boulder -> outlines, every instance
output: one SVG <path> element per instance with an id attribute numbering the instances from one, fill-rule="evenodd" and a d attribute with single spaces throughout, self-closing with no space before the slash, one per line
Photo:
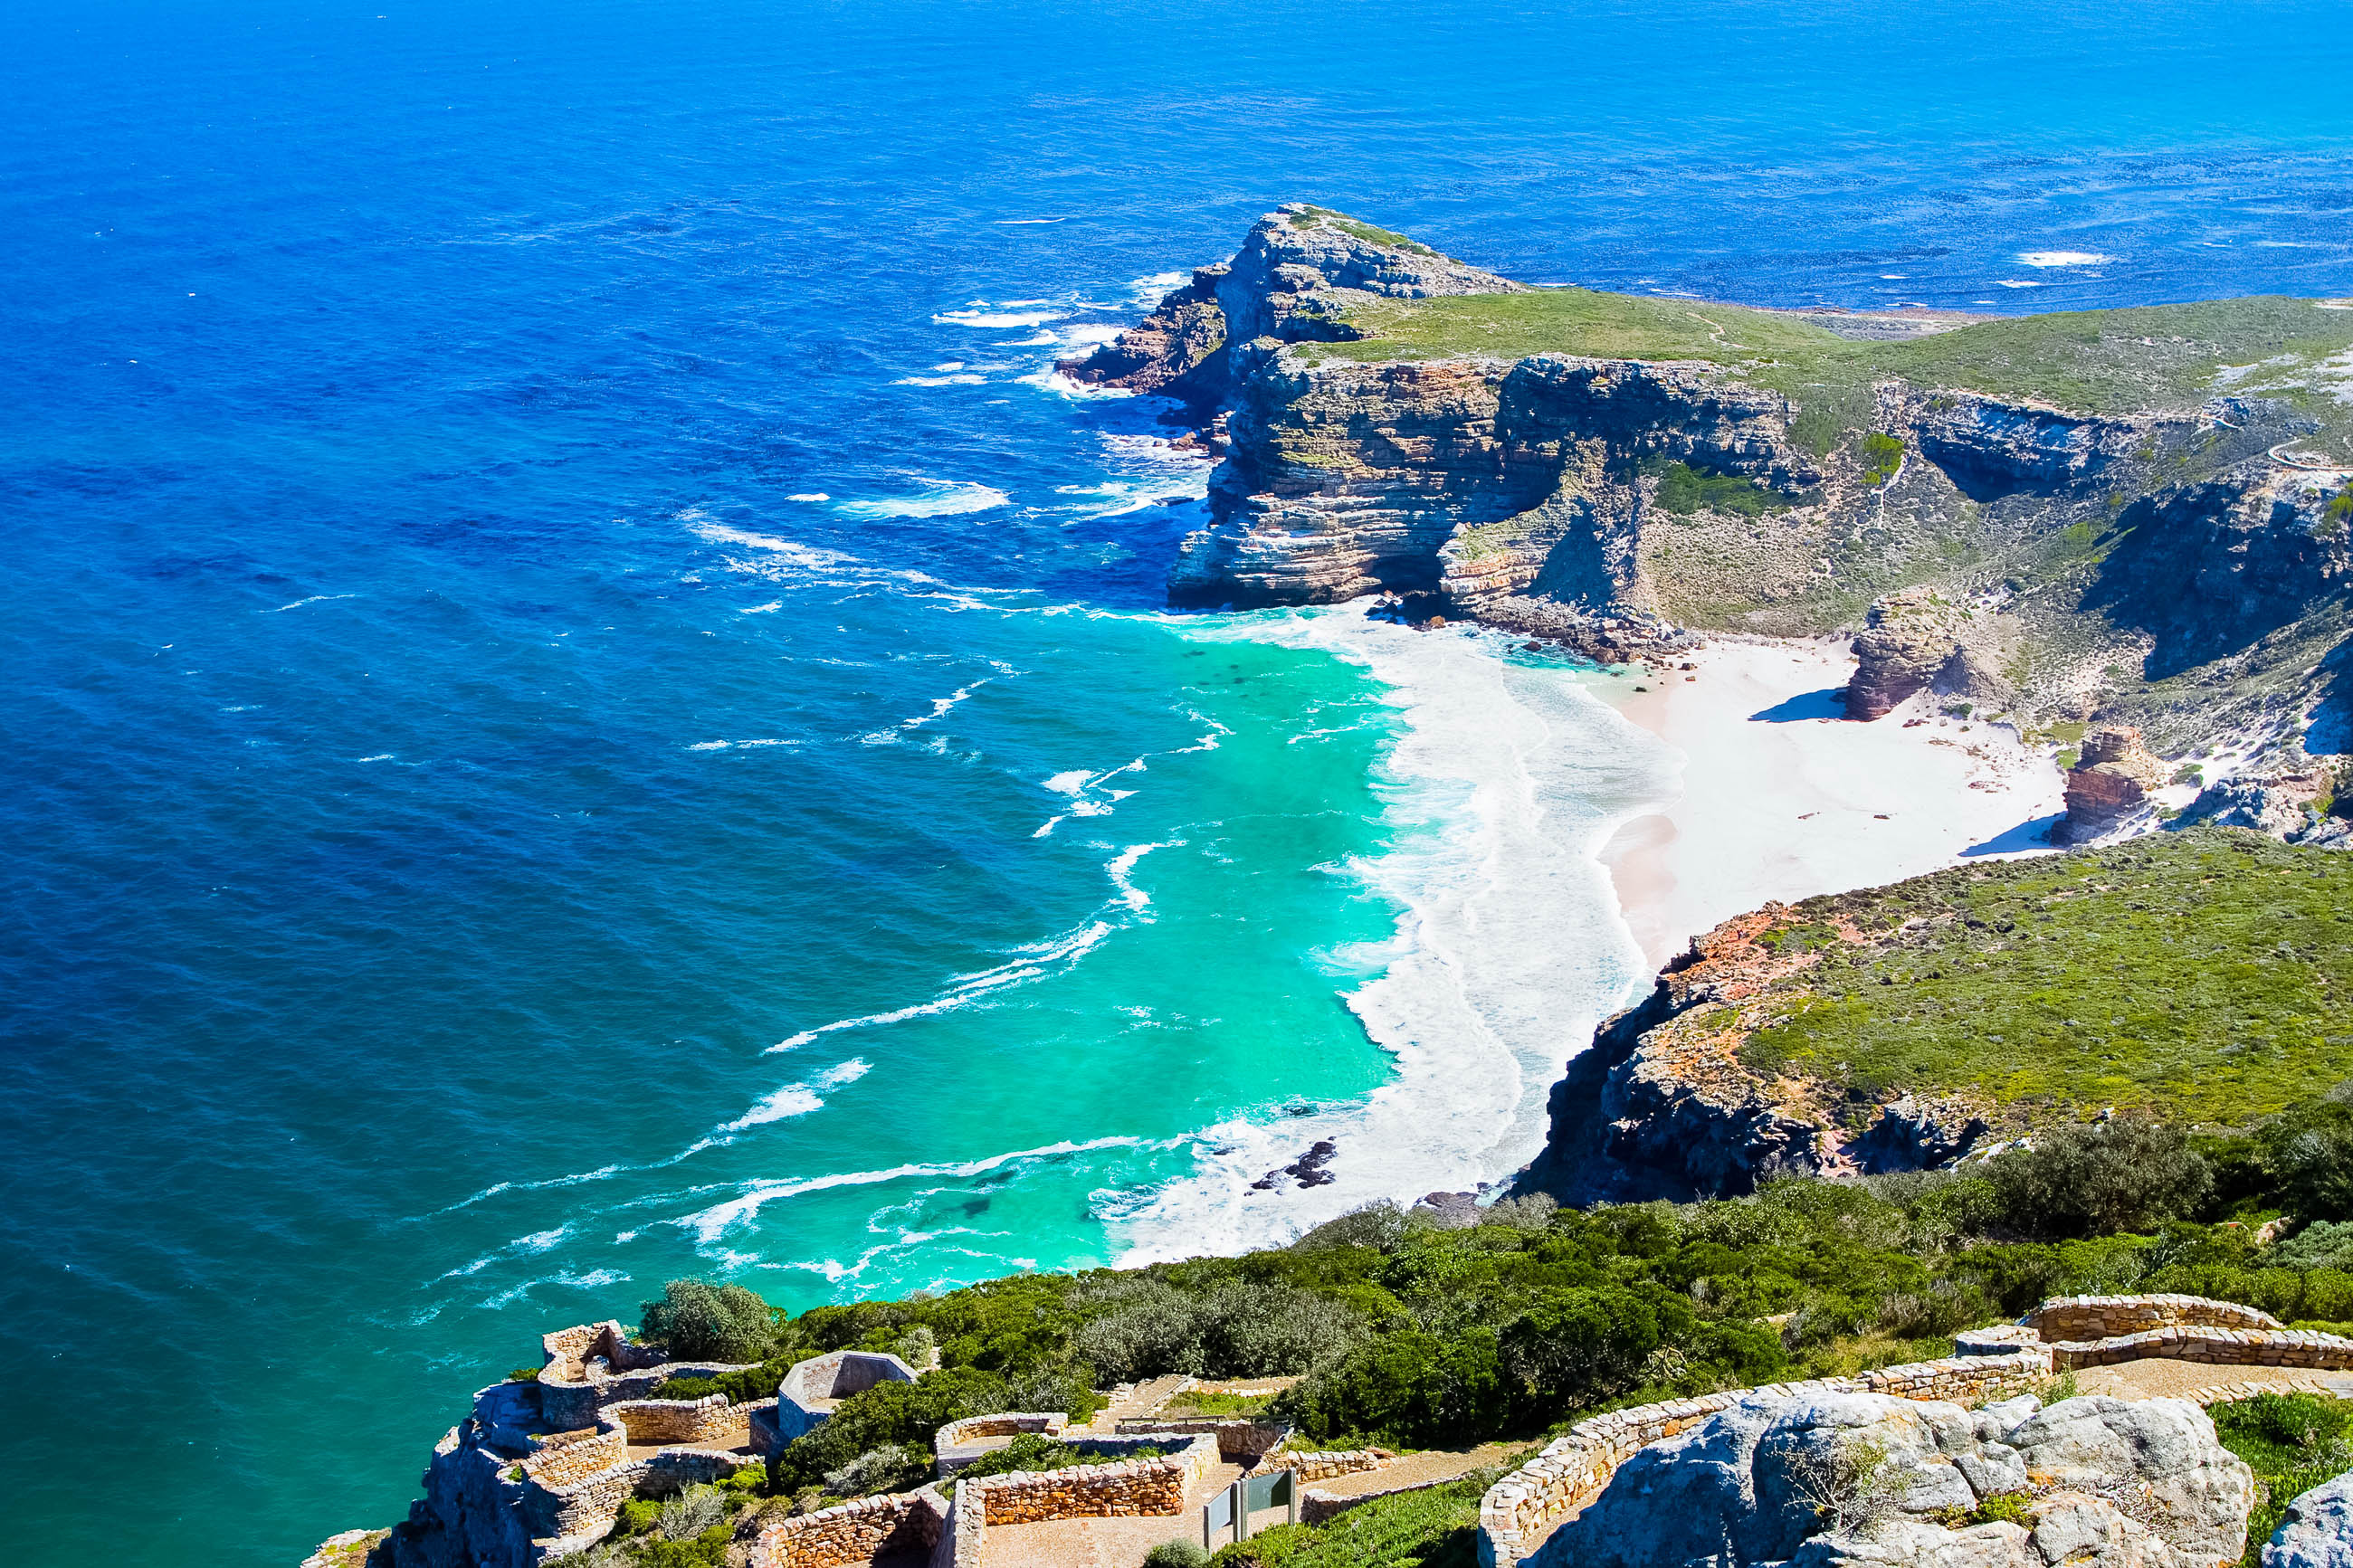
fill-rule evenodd
<path id="1" fill-rule="evenodd" d="M 1720 1568 L 1784 1562 L 1796 1568 L 2211 1568 L 2238 1557 L 2253 1494 L 2252 1472 L 2221 1447 L 2204 1413 L 2186 1402 L 2077 1397 L 2046 1408 L 2026 1396 L 1970 1412 L 1952 1404 L 1856 1393 L 1757 1394 L 1628 1458 L 1600 1494 L 1546 1545 L 1546 1559 L 1596 1568 Z M 2018 1498 L 2021 1520 L 1970 1521 L 1979 1506 L 1999 1496 Z"/>
<path id="2" fill-rule="evenodd" d="M 2097 837 L 2140 810 L 2168 776 L 2167 765 L 2143 744 L 2141 731 L 2130 726 L 2110 725 L 2094 730 L 2084 737 L 2077 764 L 2067 773 L 2064 791 L 2066 812 L 2055 837 L 2062 842 L 2080 842 Z"/>
<path id="3" fill-rule="evenodd" d="M 1847 713 L 1852 720 L 1871 721 L 1881 717 L 1951 670 L 1950 680 L 1958 687 L 1972 679 L 1972 667 L 1960 647 L 1963 611 L 1933 588 L 1916 587 L 1882 597 L 1870 606 L 1864 630 L 1853 639 L 1857 668 L 1844 690 Z"/>
<path id="4" fill-rule="evenodd" d="M 2289 1504 L 2284 1520 L 2262 1552 L 2263 1568 L 2353 1568 L 2353 1473 L 2348 1473 L 2299 1496 Z"/>

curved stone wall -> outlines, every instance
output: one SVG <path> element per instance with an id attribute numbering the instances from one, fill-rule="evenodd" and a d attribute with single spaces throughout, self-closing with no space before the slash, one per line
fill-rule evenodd
<path id="1" fill-rule="evenodd" d="M 1006 1412 L 969 1417 L 945 1425 L 935 1433 L 934 1446 L 938 1474 L 944 1479 L 972 1463 L 988 1450 L 979 1446 L 981 1439 L 1031 1434 L 1058 1436 L 1066 1429 L 1067 1416 L 1061 1413 L 1022 1413 Z"/>
<path id="2" fill-rule="evenodd" d="M 2283 1330 L 2284 1324 L 2268 1314 L 2241 1304 L 2180 1294 L 2155 1294 L 2141 1296 L 2081 1296 L 2052 1299 L 2027 1316 L 2022 1322 L 2048 1343 L 2096 1341 L 2173 1326 L 2200 1326 L 2237 1330 Z"/>
<path id="3" fill-rule="evenodd" d="M 983 1562 L 986 1531 L 989 1527 L 1071 1518 L 1121 1516 L 1174 1517 L 1184 1512 L 1193 1487 L 1217 1460 L 1216 1437 L 1207 1434 L 1195 1437 L 1179 1455 L 1050 1471 L 1025 1472 L 979 1478 L 958 1484 L 944 1532 L 932 1556 L 931 1568 L 976 1568 Z M 1098 1444 L 1120 1439 L 1092 1439 Z"/>
<path id="4" fill-rule="evenodd" d="M 838 1402 L 885 1382 L 916 1382 L 919 1374 L 900 1357 L 890 1353 L 843 1350 L 796 1363 L 788 1371 L 780 1386 L 776 1407 L 780 1440 L 787 1444 L 825 1423 Z"/>
<path id="5" fill-rule="evenodd" d="M 927 1487 L 914 1492 L 863 1498 L 832 1508 L 781 1521 L 763 1529 L 750 1554 L 750 1568 L 838 1568 L 868 1563 L 885 1552 L 907 1553 L 935 1548 L 944 1530 L 947 1503 L 934 1489 Z"/>

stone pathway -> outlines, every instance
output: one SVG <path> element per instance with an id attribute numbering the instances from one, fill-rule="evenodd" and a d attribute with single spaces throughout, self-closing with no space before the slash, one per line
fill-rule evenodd
<path id="1" fill-rule="evenodd" d="M 1532 1450 L 1528 1443 L 1492 1443 L 1463 1450 L 1430 1450 L 1404 1455 L 1377 1470 L 1356 1472 L 1309 1483 L 1313 1490 L 1341 1497 L 1354 1497 L 1446 1482 L 1479 1468 L 1506 1465 Z"/>
<path id="2" fill-rule="evenodd" d="M 2353 1374 L 2301 1368 L 2217 1365 L 2163 1358 L 2149 1358 L 2077 1371 L 2075 1374 L 2079 1393 L 2106 1394 L 2129 1400 L 2166 1397 L 2188 1398 L 2201 1405 L 2248 1397 L 2260 1391 L 2312 1393 L 2353 1399 Z"/>

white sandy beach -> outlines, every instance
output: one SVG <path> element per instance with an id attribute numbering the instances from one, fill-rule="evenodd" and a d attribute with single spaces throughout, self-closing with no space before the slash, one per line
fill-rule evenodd
<path id="1" fill-rule="evenodd" d="M 2010 728 L 1945 718 L 1925 695 L 1874 722 L 1848 721 L 1835 694 L 1855 665 L 1844 643 L 1726 642 L 1693 656 L 1695 679 L 1672 667 L 1597 681 L 1595 690 L 1682 753 L 1682 794 L 1668 807 L 1624 823 L 1601 851 L 1626 918 L 1647 959 L 1662 964 L 1698 933 L 1763 903 L 1883 884 L 1982 855 L 2042 851 L 2049 823 L 2063 808 L 2062 776 L 2046 748 L 2021 746 Z"/>

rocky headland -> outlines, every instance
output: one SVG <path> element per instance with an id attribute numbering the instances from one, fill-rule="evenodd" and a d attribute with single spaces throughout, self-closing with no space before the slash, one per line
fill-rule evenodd
<path id="1" fill-rule="evenodd" d="M 2336 1029 L 2336 989 L 2353 977 L 2353 936 L 2337 937 L 2353 874 L 2344 857 L 2282 845 L 2253 832 L 2203 828 L 2132 840 L 2077 855 L 1976 864 L 1878 889 L 1769 906 L 1712 929 L 1664 968 L 1649 997 L 1605 1024 L 1553 1089 L 1548 1144 L 1520 1184 L 1572 1203 L 1730 1196 L 1776 1176 L 1846 1177 L 1947 1167 L 2053 1126 L 2125 1113 L 2186 1126 L 2238 1126 L 2353 1079 L 2353 1048 Z"/>
<path id="2" fill-rule="evenodd" d="M 1169 579 L 1172 601 L 1195 606 L 1329 603 L 1386 594 L 1408 618 L 1476 619 L 1609 662 L 1664 658 L 1710 637 L 1853 637 L 1857 661 L 1847 713 L 1872 721 L 1915 699 L 2000 719 L 2065 752 L 2092 727 L 2137 729 L 2140 743 L 2084 763 L 2069 833 L 2088 839 L 2146 827 L 2197 798 L 2190 816 L 2295 836 L 2315 830 L 2346 724 L 2338 682 L 2353 501 L 2353 311 L 2346 302 L 2259 299 L 2042 317 L 1989 318 L 1926 310 L 1792 311 L 1518 284 L 1332 210 L 1293 204 L 1261 218 L 1229 261 L 1200 269 L 1134 329 L 1060 370 L 1075 384 L 1165 396 L 1217 457 L 1208 526 L 1186 540 Z"/>

